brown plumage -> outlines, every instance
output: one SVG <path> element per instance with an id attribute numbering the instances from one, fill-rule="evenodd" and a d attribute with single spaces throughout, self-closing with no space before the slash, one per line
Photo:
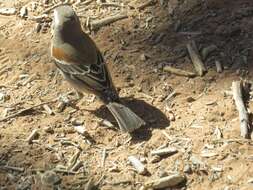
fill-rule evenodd
<path id="1" fill-rule="evenodd" d="M 117 121 L 122 131 L 131 132 L 145 124 L 145 122 L 128 108 L 125 106 L 119 103 L 119 96 L 114 86 L 108 69 L 102 55 L 96 45 L 90 37 L 82 31 L 79 20 L 72 8 L 69 6 L 61 6 L 56 8 L 54 12 L 53 35 L 51 53 L 56 65 L 68 82 L 79 92 L 84 92 L 93 93 L 99 97 L 106 105 Z"/>

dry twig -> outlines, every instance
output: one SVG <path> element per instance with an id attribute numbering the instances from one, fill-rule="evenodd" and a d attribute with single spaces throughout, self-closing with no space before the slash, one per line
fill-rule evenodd
<path id="1" fill-rule="evenodd" d="M 242 85 L 241 81 L 233 81 L 232 84 L 232 88 L 233 96 L 237 109 L 239 113 L 240 123 L 241 132 L 241 136 L 245 138 L 249 138 L 249 131 L 250 129 L 249 118 L 247 110 L 243 101 L 242 86 Z"/>
<path id="2" fill-rule="evenodd" d="M 46 104 L 48 104 L 53 103 L 57 101 L 57 99 L 53 100 L 50 101 L 46 102 L 45 102 L 32 106 L 31 107 L 20 110 L 17 112 L 5 117 L 1 119 L 0 118 L 0 122 L 6 121 L 7 120 L 18 116 L 22 114 L 35 108 L 37 108 Z"/>
<path id="3" fill-rule="evenodd" d="M 177 149 L 173 147 L 171 147 L 167 148 L 159 149 L 151 151 L 151 155 L 153 156 L 156 155 L 161 156 L 168 155 L 172 155 L 178 152 L 178 150 Z"/>
<path id="4" fill-rule="evenodd" d="M 38 137 L 38 130 L 36 129 L 35 128 L 26 140 L 29 144 L 32 143 L 32 139 L 33 141 L 36 137 L 37 135 Z"/>
<path id="5" fill-rule="evenodd" d="M 103 19 L 99 19 L 101 20 L 91 22 L 90 25 L 91 30 L 96 30 L 102 27 L 103 26 L 110 24 L 119 20 L 121 20 L 129 17 L 126 15 L 114 15 L 116 16 L 111 16 Z"/>
<path id="6" fill-rule="evenodd" d="M 180 69 L 174 68 L 170 66 L 165 66 L 163 69 L 163 70 L 171 73 L 174 74 L 181 76 L 191 77 L 195 77 L 196 75 L 195 73 L 187 71 Z"/>
<path id="7" fill-rule="evenodd" d="M 190 42 L 192 43 L 187 44 L 187 48 L 193 64 L 195 68 L 195 69 L 199 76 L 203 76 L 206 71 L 207 71 L 201 59 L 198 51 L 197 48 L 195 41 Z"/>

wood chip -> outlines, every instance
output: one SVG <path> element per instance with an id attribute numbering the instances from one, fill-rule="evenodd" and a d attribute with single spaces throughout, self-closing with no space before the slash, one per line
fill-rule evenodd
<path id="1" fill-rule="evenodd" d="M 32 143 L 33 140 L 38 137 L 39 134 L 37 129 L 34 129 L 27 139 L 26 140 L 29 144 Z"/>
<path id="2" fill-rule="evenodd" d="M 28 12 L 27 7 L 25 7 L 25 6 L 21 8 L 19 14 L 21 18 L 23 18 L 27 17 Z"/>
<path id="3" fill-rule="evenodd" d="M 74 126 L 74 130 L 79 134 L 85 136 L 88 134 L 86 128 L 83 126 Z"/>
<path id="4" fill-rule="evenodd" d="M 56 107 L 58 113 L 64 112 L 63 111 L 66 107 L 67 104 L 65 102 L 61 101 L 61 103 L 60 101 Z"/>
<path id="5" fill-rule="evenodd" d="M 75 126 L 79 126 L 84 124 L 84 121 L 76 118 L 72 118 L 71 120 L 71 124 Z"/>
<path id="6" fill-rule="evenodd" d="M 174 187 L 179 184 L 185 181 L 185 176 L 180 174 L 175 174 L 173 175 L 172 175 L 164 177 L 154 180 L 149 181 L 144 184 L 143 186 L 143 190 L 146 190 L 150 188 L 157 189 L 167 188 Z"/>
<path id="7" fill-rule="evenodd" d="M 102 156 L 101 167 L 104 167 L 105 165 L 106 155 L 107 157 L 106 149 L 104 148 L 102 152 Z"/>
<path id="8" fill-rule="evenodd" d="M 48 104 L 45 104 L 42 106 L 46 112 L 50 115 L 54 115 L 54 113 Z"/>
<path id="9" fill-rule="evenodd" d="M 145 166 L 141 163 L 141 161 L 134 156 L 129 156 L 128 159 L 131 164 L 136 170 L 139 174 L 143 175 L 147 174 L 147 170 Z"/>
<path id="10" fill-rule="evenodd" d="M 208 158 L 218 156 L 218 153 L 214 152 L 205 152 L 201 153 L 201 156 L 205 158 Z"/>
<path id="11" fill-rule="evenodd" d="M 157 155 L 159 156 L 172 155 L 178 152 L 176 148 L 172 147 L 168 148 L 167 148 L 155 150 L 151 151 L 151 154 L 152 156 Z"/>
<path id="12" fill-rule="evenodd" d="M 219 74 L 220 73 L 223 71 L 221 62 L 217 60 L 215 62 L 216 70 Z"/>
<path id="13" fill-rule="evenodd" d="M 14 8 L 0 8 L 0 15 L 10 16 L 11 15 L 15 15 L 16 13 L 16 9 Z"/>

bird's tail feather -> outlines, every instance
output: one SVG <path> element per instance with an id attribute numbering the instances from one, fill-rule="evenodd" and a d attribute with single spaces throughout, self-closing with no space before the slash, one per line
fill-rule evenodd
<path id="1" fill-rule="evenodd" d="M 110 111 L 118 123 L 118 124 L 120 128 L 123 132 L 132 132 L 137 129 L 144 125 L 145 125 L 145 121 L 143 120 L 132 111 L 124 105 L 114 102 L 112 103 L 107 104 L 107 107 Z"/>

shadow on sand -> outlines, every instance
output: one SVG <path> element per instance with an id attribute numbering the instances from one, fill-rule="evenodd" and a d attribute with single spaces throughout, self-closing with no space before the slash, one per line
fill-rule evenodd
<path id="1" fill-rule="evenodd" d="M 132 98 L 122 98 L 121 100 L 124 105 L 128 107 L 139 116 L 146 122 L 146 126 L 144 126 L 137 130 L 132 133 L 131 132 L 132 140 L 137 142 L 140 141 L 145 141 L 151 138 L 151 129 L 158 128 L 162 129 L 170 125 L 169 121 L 164 113 L 163 113 L 157 108 L 145 102 L 145 101 Z M 116 125 L 117 125 L 115 120 L 104 104 L 103 106 L 93 112 L 98 117 L 104 119 L 106 119 L 112 123 Z"/>

